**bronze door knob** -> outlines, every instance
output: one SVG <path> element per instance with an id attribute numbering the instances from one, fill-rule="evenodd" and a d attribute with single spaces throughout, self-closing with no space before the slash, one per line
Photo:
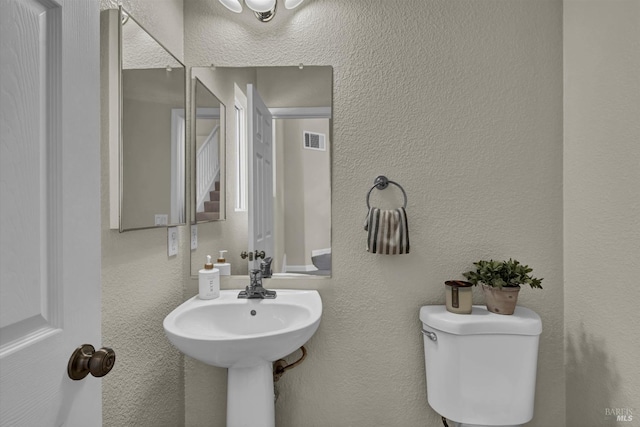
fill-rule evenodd
<path id="1" fill-rule="evenodd" d="M 75 350 L 69 360 L 67 371 L 69 376 L 73 380 L 80 380 L 86 377 L 89 373 L 95 377 L 102 377 L 111 371 L 115 363 L 116 356 L 114 350 L 110 348 L 104 347 L 96 351 L 92 345 L 88 344 L 84 344 Z"/>

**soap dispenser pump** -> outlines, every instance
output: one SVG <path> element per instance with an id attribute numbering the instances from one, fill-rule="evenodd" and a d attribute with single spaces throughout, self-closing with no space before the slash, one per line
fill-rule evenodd
<path id="1" fill-rule="evenodd" d="M 207 260 L 203 269 L 199 270 L 199 299 L 212 299 L 220 297 L 220 274 L 219 269 L 215 268 L 211 262 L 212 260 L 210 255 L 207 255 Z"/>
<path id="2" fill-rule="evenodd" d="M 225 254 L 228 250 L 223 250 L 219 251 L 219 257 L 214 265 L 215 268 L 219 269 L 220 273 L 220 275 L 230 275 L 230 263 L 227 262 L 225 258 Z"/>

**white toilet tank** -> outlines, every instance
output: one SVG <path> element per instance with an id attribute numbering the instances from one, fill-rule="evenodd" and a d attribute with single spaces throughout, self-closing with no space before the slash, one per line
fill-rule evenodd
<path id="1" fill-rule="evenodd" d="M 534 311 L 523 307 L 517 307 L 513 315 L 502 315 L 491 313 L 483 306 L 473 306 L 471 314 L 455 314 L 447 311 L 444 305 L 421 306 L 420 317 L 423 328 L 428 402 L 432 408 L 442 416 L 459 423 L 492 426 L 520 425 L 529 422 L 533 416 L 539 336 L 542 330 L 541 319 Z"/>

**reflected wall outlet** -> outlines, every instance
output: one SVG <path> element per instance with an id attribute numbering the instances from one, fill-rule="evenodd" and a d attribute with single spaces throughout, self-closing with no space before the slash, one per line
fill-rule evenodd
<path id="1" fill-rule="evenodd" d="M 169 227 L 167 228 L 168 236 L 168 256 L 174 256 L 178 254 L 178 232 L 177 227 Z"/>
<path id="2" fill-rule="evenodd" d="M 154 219 L 154 225 L 157 226 L 161 226 L 168 225 L 168 215 L 166 214 L 155 214 Z"/>
<path id="3" fill-rule="evenodd" d="M 193 225 L 191 225 L 191 250 L 193 250 L 197 249 L 198 244 L 197 239 L 197 225 L 195 224 Z"/>

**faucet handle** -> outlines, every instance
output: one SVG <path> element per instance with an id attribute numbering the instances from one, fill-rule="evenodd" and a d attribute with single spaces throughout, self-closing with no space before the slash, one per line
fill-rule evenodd
<path id="1" fill-rule="evenodd" d="M 262 287 L 262 274 L 260 269 L 252 269 L 250 272 L 250 283 L 252 287 L 256 287 L 258 286 Z"/>
<path id="2" fill-rule="evenodd" d="M 240 255 L 242 259 L 247 259 L 247 257 L 249 261 L 257 260 L 261 258 L 263 259 L 267 256 L 266 255 L 265 251 L 260 251 L 256 250 L 252 252 L 251 251 L 247 252 L 248 251 L 242 251 Z"/>
<path id="3" fill-rule="evenodd" d="M 266 257 L 260 264 L 260 270 L 262 274 L 262 278 L 270 278 L 272 277 L 272 273 L 271 264 L 273 260 L 272 257 Z"/>

